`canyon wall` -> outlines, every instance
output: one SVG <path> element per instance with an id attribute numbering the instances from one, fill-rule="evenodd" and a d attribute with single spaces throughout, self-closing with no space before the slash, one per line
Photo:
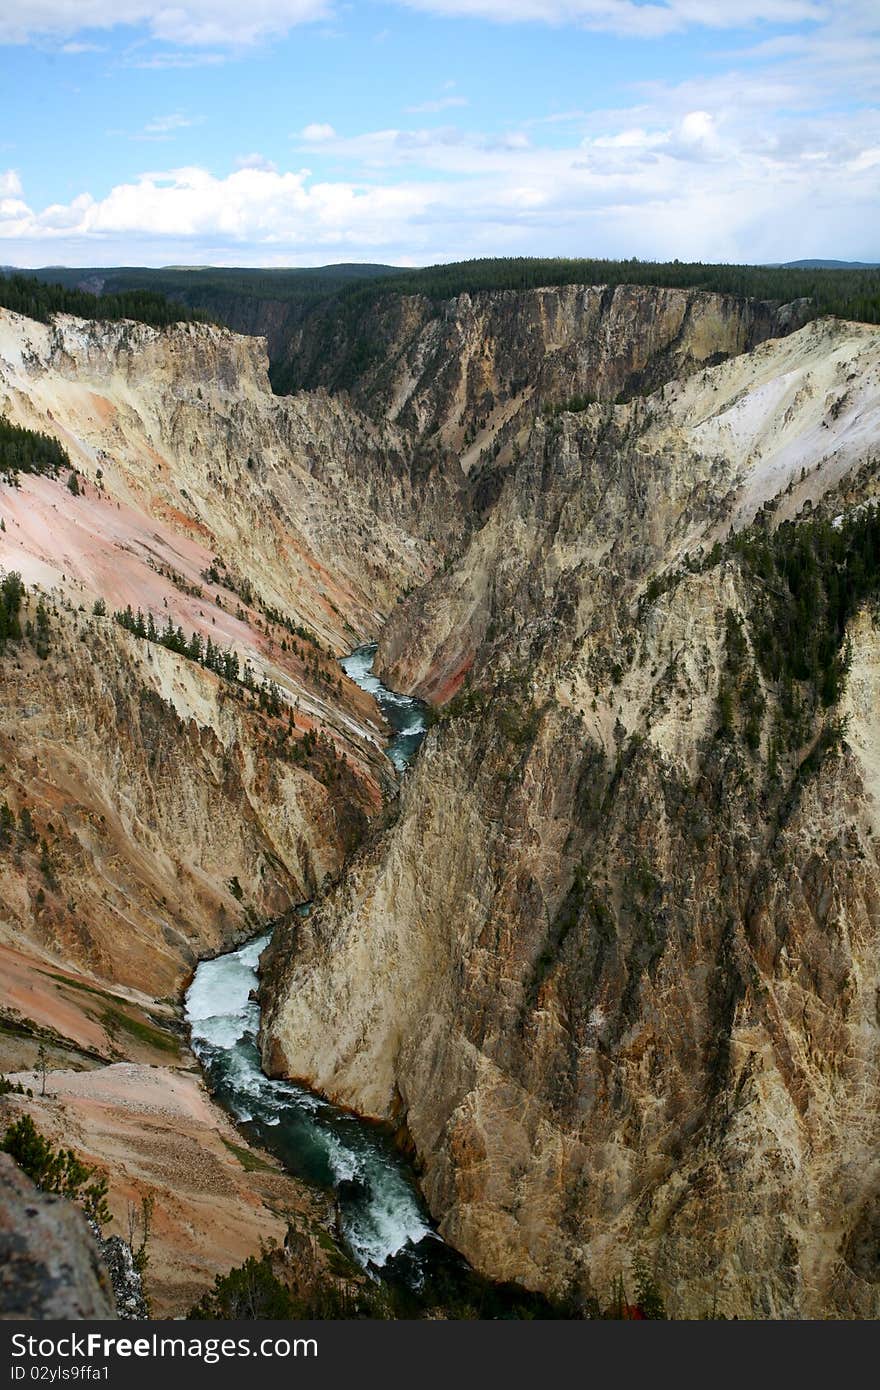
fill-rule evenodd
<path id="1" fill-rule="evenodd" d="M 826 320 L 798 329 L 799 311 L 693 291 L 569 287 L 432 301 L 390 296 L 361 320 L 310 318 L 290 347 L 292 369 L 315 388 L 283 399 L 270 392 L 264 346 L 215 327 L 33 322 L 0 310 L 0 411 L 63 442 L 78 477 L 21 476 L 0 486 L 0 569 L 23 574 L 22 634 L 1 652 L 2 951 L 11 992 L 0 1056 L 32 1056 L 38 1037 L 75 1068 L 127 1064 L 164 1076 L 187 1060 L 174 1038 L 174 1002 L 194 962 L 281 916 L 263 986 L 266 1065 L 400 1128 L 443 1234 L 483 1272 L 554 1294 L 597 1296 L 642 1253 L 675 1315 L 870 1316 L 878 1315 L 878 746 L 880 647 L 868 604 L 846 608 L 833 658 L 827 591 L 815 589 L 816 642 L 792 664 L 804 612 L 781 605 L 780 564 L 805 535 L 816 571 L 876 495 L 880 423 L 880 336 L 876 329 Z M 64 1082 L 52 1133 L 73 1123 L 92 1159 L 119 1165 L 135 1198 L 162 1168 L 142 1170 L 121 1072 L 95 1083 Z M 336 656 L 377 635 L 382 678 L 435 703 L 440 717 L 399 788 L 382 750 L 385 731 L 373 702 L 339 672 Z M 235 678 L 114 620 L 127 609 L 228 654 Z M 232 1153 L 197 1094 L 180 1095 L 181 1114 L 195 1116 L 190 1155 Z M 133 1130 L 124 1154 L 96 1114 L 106 1090 Z M 181 1223 L 206 1224 L 202 1189 L 180 1200 Z M 287 910 L 312 895 L 319 905 L 306 921 Z M 271 1197 L 250 1195 L 268 1232 Z M 210 1276 L 222 1254 L 206 1226 Z"/>
<path id="2" fill-rule="evenodd" d="M 265 345 L 204 324 L 157 331 L 141 324 L 84 322 L 60 316 L 49 326 L 0 310 L 0 412 L 13 423 L 48 433 L 66 448 L 74 471 L 11 474 L 0 479 L 0 578 L 21 574 L 26 590 L 0 645 L 0 961 L 0 1071 L 20 1077 L 34 1096 L 0 1096 L 0 1131 L 25 1110 L 51 1142 L 69 1144 L 109 1178 L 114 1230 L 125 1232 L 129 1204 L 155 1203 L 147 1290 L 157 1315 L 184 1315 L 213 1279 L 269 1241 L 283 1242 L 289 1219 L 310 1231 L 317 1249 L 334 1251 L 332 1204 L 255 1152 L 204 1091 L 180 1018 L 180 996 L 197 960 L 240 943 L 342 872 L 347 856 L 384 815 L 396 781 L 383 751 L 386 729 L 373 701 L 341 673 L 336 657 L 376 633 L 405 589 L 420 584 L 435 566 L 439 520 L 457 506 L 461 471 L 442 459 L 411 466 L 404 435 L 319 392 L 280 401 L 269 389 Z"/>
<path id="3" fill-rule="evenodd" d="M 736 354 L 798 325 L 803 305 L 781 306 L 725 295 L 655 286 L 569 286 L 521 291 L 487 291 L 439 301 L 422 296 L 366 296 L 341 309 L 338 302 L 316 307 L 290 334 L 286 357 L 275 362 L 275 382 L 282 384 L 287 370 L 291 386 L 346 389 L 356 403 L 380 419 L 389 418 L 464 452 L 465 467 L 509 420 L 533 399 L 557 401 L 584 393 L 610 399 L 688 372 L 693 365 Z"/>
<path id="4" fill-rule="evenodd" d="M 102 975 L 162 995 L 173 991 L 200 953 L 230 943 L 334 876 L 394 785 L 381 749 L 384 730 L 371 700 L 342 675 L 334 658 L 377 631 L 396 599 L 431 573 L 440 523 L 430 514 L 452 512 L 459 484 L 448 462 L 414 475 L 399 430 L 378 425 L 323 393 L 280 400 L 269 389 L 264 345 L 203 324 L 160 331 L 134 323 L 87 323 L 61 316 L 48 326 L 0 310 L 0 407 L 10 420 L 58 437 L 78 473 L 76 494 L 58 477 L 21 474 L 1 489 L 0 567 L 33 586 L 21 620 L 33 629 L 40 601 L 49 627 L 39 655 L 33 641 L 8 645 L 0 660 L 6 697 L 1 721 L 6 801 L 15 817 L 31 815 L 32 838 L 16 834 L 1 862 L 7 940 L 30 940 Z M 194 661 L 121 629 L 111 615 L 127 607 L 235 655 L 238 671 L 254 673 L 250 693 Z"/>
<path id="5" fill-rule="evenodd" d="M 402 793 L 397 823 L 363 849 L 308 922 L 277 936 L 267 988 L 266 1061 L 348 1105 L 398 1124 L 421 1165 L 424 1189 L 442 1232 L 481 1269 L 546 1291 L 600 1295 L 642 1253 L 676 1316 L 876 1316 L 880 1308 L 877 1235 L 878 953 L 878 635 L 861 609 L 846 619 L 851 666 L 843 695 L 825 703 L 786 661 L 785 621 L 755 554 L 783 556 L 796 530 L 823 523 L 826 538 L 876 495 L 880 426 L 880 333 L 826 320 L 709 367 L 691 352 L 690 373 L 630 402 L 534 416 L 509 459 L 490 453 L 471 478 L 477 519 L 460 552 L 394 615 L 379 646 L 384 679 L 445 706 Z M 774 676 L 764 656 L 769 641 L 783 666 Z"/>

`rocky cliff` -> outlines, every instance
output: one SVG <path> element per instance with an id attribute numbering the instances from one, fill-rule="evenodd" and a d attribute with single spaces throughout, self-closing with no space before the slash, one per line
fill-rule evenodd
<path id="1" fill-rule="evenodd" d="M 228 563 L 263 602 L 309 624 L 337 650 L 347 650 L 352 631 L 372 630 L 403 588 L 422 581 L 431 568 L 432 545 L 460 489 L 460 473 L 451 459 L 412 460 L 407 436 L 390 424 L 379 424 L 322 392 L 280 399 L 270 393 L 264 344 L 206 325 L 180 325 L 161 331 L 139 324 L 86 322 L 59 315 L 51 327 L 4 310 L 0 312 L 0 405 L 11 420 L 57 434 L 84 478 L 101 481 L 100 491 L 114 505 L 130 505 L 179 538 L 195 542 Z M 98 588 L 110 575 L 76 573 Z"/>
<path id="2" fill-rule="evenodd" d="M 373 702 L 342 674 L 335 657 L 376 633 L 404 589 L 422 582 L 436 564 L 437 515 L 454 512 L 461 479 L 446 460 L 411 467 L 402 434 L 321 393 L 279 401 L 270 391 L 263 345 L 208 326 L 155 330 L 142 325 L 87 323 L 61 316 L 48 326 L 0 310 L 0 412 L 13 423 L 53 435 L 67 450 L 74 472 L 11 473 L 0 480 L 0 581 L 18 573 L 25 591 L 2 590 L 0 754 L 0 957 L 0 1071 L 25 1076 L 37 1127 L 70 1143 L 110 1176 L 113 1217 L 124 1231 L 127 1205 L 149 1197 L 162 1214 L 152 1240 L 149 1295 L 161 1313 L 183 1314 L 211 1280 L 266 1239 L 282 1240 L 288 1213 L 331 1222 L 323 1202 L 253 1154 L 196 1081 L 180 1020 L 180 994 L 198 959 L 238 943 L 336 876 L 395 791 L 394 773 L 382 751 L 386 729 Z M 50 1071 L 48 1094 L 32 1076 L 39 1065 Z"/>
<path id="3" fill-rule="evenodd" d="M 15 822 L 29 816 L 27 833 L 8 836 L 2 861 L 6 929 L 110 978 L 162 995 L 182 979 L 201 949 L 216 949 L 295 901 L 311 896 L 327 874 L 336 874 L 394 782 L 380 750 L 383 730 L 372 703 L 341 674 L 333 656 L 374 631 L 404 587 L 422 580 L 434 561 L 421 517 L 433 477 L 412 478 L 401 458 L 402 439 L 323 395 L 280 401 L 270 393 L 261 345 L 203 325 L 159 331 L 141 325 L 84 323 L 62 317 L 49 327 L 3 311 L 0 317 L 0 399 L 9 418 L 55 435 L 66 447 L 79 479 L 74 494 L 60 477 L 21 475 L 3 487 L 0 565 L 32 586 L 20 619 L 32 634 L 42 609 L 43 637 L 9 644 L 0 659 L 6 692 L 2 728 L 6 801 Z M 120 628 L 111 615 L 126 608 L 234 656 L 237 676 L 250 671 L 250 690 L 159 644 Z"/>
<path id="4" fill-rule="evenodd" d="M 780 306 L 726 295 L 631 285 L 610 287 L 573 285 L 524 291 L 487 291 L 439 301 L 422 296 L 391 295 L 317 307 L 291 333 L 286 357 L 275 363 L 276 382 L 302 386 L 349 390 L 353 399 L 377 418 L 389 418 L 458 452 L 466 471 L 484 448 L 494 448 L 501 425 L 513 434 L 512 423 L 538 402 L 560 403 L 580 394 L 610 400 L 688 373 L 693 366 L 737 354 L 797 325 L 803 305 Z"/>
<path id="5" fill-rule="evenodd" d="M 6 1154 L 0 1154 L 0 1270 L 0 1319 L 114 1319 L 117 1315 L 110 1278 L 82 1213 L 62 1197 L 39 1192 Z"/>
<path id="6" fill-rule="evenodd" d="M 362 852 L 294 941 L 279 936 L 268 990 L 267 1061 L 354 1107 L 401 1124 L 422 1166 L 424 1188 L 443 1233 L 481 1269 L 549 1291 L 601 1291 L 641 1251 L 677 1315 L 876 1316 L 878 1309 L 876 1098 L 880 1072 L 877 1008 L 877 634 L 862 606 L 829 598 L 841 568 L 855 577 L 877 562 L 847 559 L 851 520 L 875 497 L 880 429 L 880 334 L 827 320 L 718 363 L 732 343 L 709 333 L 682 358 L 690 372 L 624 404 L 578 402 L 582 409 L 531 415 L 508 454 L 485 458 L 471 478 L 476 519 L 461 553 L 395 614 L 379 649 L 386 680 L 446 705 L 403 792 L 397 823 Z M 794 550 L 810 578 L 785 568 Z"/>
<path id="7" fill-rule="evenodd" d="M 570 288 L 429 300 L 389 296 L 362 319 L 310 320 L 291 348 L 306 393 L 272 396 L 262 345 L 202 324 L 163 330 L 60 319 L 46 327 L 0 311 L 0 409 L 65 444 L 79 480 L 23 475 L 0 489 L 0 567 L 23 574 L 22 633 L 0 655 L 6 700 L 0 725 L 1 949 L 11 995 L 0 1052 L 32 1068 L 39 1039 L 57 1065 L 93 1068 L 95 1081 L 65 1080 L 57 1107 L 40 1106 L 60 1134 L 76 1115 L 86 1153 L 123 1171 L 134 1192 L 167 1188 L 188 1230 L 206 1195 L 162 1174 L 235 1151 L 179 1077 L 173 1000 L 197 956 L 235 942 L 298 899 L 318 895 L 317 911 L 278 927 L 264 988 L 266 1065 L 401 1129 L 442 1232 L 484 1272 L 554 1294 L 598 1295 L 642 1253 L 674 1314 L 875 1316 L 878 1312 L 877 1017 L 878 641 L 871 615 L 879 559 L 873 517 L 880 425 L 880 337 L 875 329 L 826 320 L 798 329 L 798 310 L 681 290 Z M 399 791 L 381 749 L 384 730 L 373 703 L 338 671 L 336 655 L 375 635 L 386 682 L 434 701 L 440 717 Z M 155 1136 L 156 1165 L 116 1141 L 122 1111 L 138 1134 L 120 1064 L 166 1078 L 193 1133 Z M 272 1194 L 249 1196 L 268 1232 Z M 205 1277 L 222 1257 L 211 1229 Z M 208 639 L 231 665 L 202 661 Z"/>

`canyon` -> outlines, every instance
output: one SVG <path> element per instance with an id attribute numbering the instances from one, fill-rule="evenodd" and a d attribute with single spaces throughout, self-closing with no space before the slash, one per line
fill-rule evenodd
<path id="1" fill-rule="evenodd" d="M 181 1029 L 180 999 L 196 963 L 275 926 L 260 983 L 263 1067 L 395 1129 L 443 1237 L 487 1276 L 586 1306 L 641 1257 L 652 1270 L 671 1316 L 870 1317 L 880 1314 L 878 847 L 880 644 L 870 600 L 845 613 L 845 677 L 827 701 L 779 656 L 771 559 L 823 526 L 846 539 L 877 498 L 880 461 L 880 329 L 829 318 L 805 322 L 804 308 L 673 288 L 568 286 L 454 297 L 390 296 L 354 326 L 311 317 L 284 350 L 307 389 L 273 395 L 264 343 L 206 323 L 164 328 L 58 317 L 48 326 L 0 309 L 0 414 L 59 439 L 79 480 L 24 475 L 0 485 L 0 569 L 23 575 L 26 621 L 46 624 L 47 642 L 8 642 L 1 656 L 0 791 L 16 823 L 0 854 L 4 978 L 0 1071 L 33 1079 L 38 1046 L 50 1049 L 49 1100 L 3 1097 L 115 1176 L 115 1216 L 148 1191 L 158 1199 L 152 1298 L 162 1313 L 182 1312 L 209 1280 L 297 1219 L 317 1232 L 333 1228 L 329 1200 L 254 1151 L 207 1097 Z M 414 765 L 400 776 L 383 753 L 388 730 L 374 702 L 339 666 L 339 657 L 372 640 L 384 683 L 430 702 L 436 715 Z M 235 654 L 248 687 L 113 620 L 128 607 Z"/>

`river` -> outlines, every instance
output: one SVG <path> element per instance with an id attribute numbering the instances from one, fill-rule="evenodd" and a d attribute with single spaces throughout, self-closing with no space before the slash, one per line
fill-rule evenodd
<path id="1" fill-rule="evenodd" d="M 236 950 L 199 964 L 186 998 L 186 1016 L 190 1026 L 192 1047 L 204 1070 L 212 1092 L 255 1142 L 273 1152 L 289 1171 L 305 1181 L 336 1192 L 342 1234 L 356 1261 L 367 1270 L 381 1271 L 392 1258 L 406 1252 L 404 1263 L 414 1272 L 438 1242 L 414 1178 L 385 1129 L 335 1107 L 300 1086 L 266 1077 L 262 1070 L 257 1042 L 261 1012 L 255 998 L 260 957 L 271 939 L 267 932 Z M 370 644 L 357 649 L 340 663 L 348 676 L 374 696 L 393 732 L 386 751 L 399 775 L 405 774 L 427 730 L 426 707 L 418 700 L 388 690 L 371 671 L 377 646 Z"/>
<path id="2" fill-rule="evenodd" d="M 411 764 L 427 732 L 427 707 L 418 699 L 389 690 L 372 671 L 377 648 L 376 644 L 367 644 L 356 649 L 347 657 L 342 659 L 340 664 L 347 675 L 364 690 L 373 695 L 394 734 L 387 746 L 387 755 L 399 774 L 403 775 Z"/>

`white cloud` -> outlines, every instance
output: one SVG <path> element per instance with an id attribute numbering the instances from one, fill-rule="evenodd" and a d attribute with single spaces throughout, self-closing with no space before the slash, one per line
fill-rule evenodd
<path id="1" fill-rule="evenodd" d="M 716 119 L 712 114 L 704 110 L 697 110 L 686 113 L 672 134 L 669 145 L 670 152 L 680 158 L 695 160 L 700 159 L 724 159 L 728 153 L 728 148 L 720 137 Z"/>
<path id="2" fill-rule="evenodd" d="M 336 6 L 333 0 L 252 0 L 244 6 L 237 0 L 179 0 L 157 5 L 150 0 L 21 0 L 0 16 L 0 43 L 20 43 L 41 34 L 63 38 L 85 30 L 106 30 L 121 25 L 145 25 L 155 39 L 175 45 L 225 47 L 250 44 L 284 34 L 299 24 L 332 20 Z M 565 24 L 648 39 L 695 28 L 740 29 L 753 24 L 787 24 L 836 19 L 839 11 L 867 11 L 865 0 L 648 0 L 647 4 L 631 0 L 394 0 L 399 6 L 439 16 L 480 19 L 503 24 L 522 23 Z"/>
<path id="3" fill-rule="evenodd" d="M 658 37 L 696 27 L 736 30 L 755 23 L 797 23 L 824 19 L 831 13 L 831 0 L 657 0 L 653 3 L 637 3 L 633 0 L 399 0 L 404 6 L 423 12 L 450 17 L 481 19 L 499 23 L 536 22 L 553 25 L 573 24 L 590 29 L 646 38 Z"/>
<path id="4" fill-rule="evenodd" d="M 447 109 L 464 107 L 469 104 L 467 98 L 454 95 L 450 95 L 440 98 L 427 100 L 404 108 L 408 114 L 432 113 L 438 113 Z"/>
<path id="5" fill-rule="evenodd" d="M 680 135 L 683 141 L 692 144 L 700 144 L 713 141 L 715 134 L 715 124 L 714 119 L 710 113 L 701 110 L 688 113 L 681 122 Z"/>
<path id="6" fill-rule="evenodd" d="M 0 212 L 0 239 L 51 242 L 62 235 L 83 240 L 132 237 L 155 240 L 208 238 L 233 244 L 248 243 L 270 245 L 281 242 L 294 246 L 303 241 L 344 240 L 351 234 L 370 242 L 384 240 L 389 224 L 421 210 L 425 200 L 419 193 L 400 188 L 372 188 L 343 183 L 307 183 L 306 172 L 281 172 L 249 163 L 224 178 L 217 178 L 201 168 L 189 167 L 145 174 L 133 182 L 117 185 L 100 201 L 85 192 L 66 205 L 54 204 L 38 213 L 19 200 L 7 211 Z M 9 190 L 15 192 L 14 177 Z"/>
<path id="7" fill-rule="evenodd" d="M 848 166 L 849 171 L 856 174 L 860 174 L 870 169 L 877 169 L 880 164 L 880 145 L 872 149 L 866 149 L 849 161 Z"/>
<path id="8" fill-rule="evenodd" d="M 0 198 L 12 198 L 21 196 L 23 191 L 21 181 L 17 171 L 9 169 L 4 172 L 0 172 Z"/>
<path id="9" fill-rule="evenodd" d="M 49 35 L 61 38 L 87 30 L 106 30 L 121 25 L 144 25 L 158 41 L 183 46 L 226 46 L 247 45 L 285 33 L 297 25 L 327 19 L 332 12 L 331 0 L 249 0 L 246 5 L 237 0 L 182 0 L 166 5 L 157 5 L 151 0 L 19 0 L 14 6 L 4 7 L 0 15 L 0 43 L 24 43 L 34 36 Z"/>
<path id="10" fill-rule="evenodd" d="M 650 134 L 640 127 L 625 128 L 614 135 L 600 136 L 591 142 L 584 140 L 585 145 L 592 143 L 597 149 L 627 149 L 638 150 L 660 143 L 664 143 L 667 137 L 662 133 Z"/>
<path id="11" fill-rule="evenodd" d="M 40 209 L 30 206 L 14 171 L 0 177 L 0 261 L 30 265 L 61 260 L 90 264 L 137 263 L 315 264 L 334 258 L 424 262 L 487 254 L 595 254 L 711 260 L 784 260 L 817 253 L 864 260 L 876 256 L 871 229 L 880 224 L 880 184 L 875 176 L 880 156 L 880 111 L 794 116 L 768 129 L 764 108 L 721 84 L 718 104 L 686 104 L 693 91 L 670 88 L 630 111 L 593 113 L 593 130 L 575 134 L 564 147 L 530 144 L 519 131 L 502 138 L 458 129 L 386 129 L 344 138 L 318 125 L 313 150 L 361 171 L 356 178 L 317 178 L 305 170 L 280 170 L 257 155 L 246 156 L 223 178 L 196 167 L 163 169 L 120 184 L 98 199 L 84 191 L 69 202 Z"/>
<path id="12" fill-rule="evenodd" d="M 512 170 L 525 151 L 531 150 L 528 136 L 521 130 L 498 134 L 485 134 L 465 131 L 454 125 L 410 129 L 388 128 L 348 137 L 322 130 L 320 137 L 303 138 L 301 147 L 326 157 L 339 158 L 358 164 L 372 177 L 382 171 L 407 168 L 459 176 L 484 175 Z"/>
<path id="13" fill-rule="evenodd" d="M 336 139 L 336 131 L 332 125 L 325 123 L 312 123 L 305 126 L 300 134 L 302 139 L 308 143 L 323 143 Z"/>
<path id="14" fill-rule="evenodd" d="M 239 169 L 255 169 L 267 171 L 274 173 L 277 172 L 277 165 L 259 153 L 253 152 L 248 154 L 239 156 L 235 159 L 235 167 Z"/>
<path id="15" fill-rule="evenodd" d="M 111 128 L 106 131 L 107 136 L 122 137 L 141 142 L 156 142 L 160 143 L 172 141 L 178 132 L 203 123 L 205 117 L 190 117 L 179 111 L 154 117 L 138 131 L 132 132 L 123 128 Z"/>
<path id="16" fill-rule="evenodd" d="M 339 135 L 331 124 L 314 120 L 292 138 L 321 175 L 281 169 L 259 155 L 243 155 L 223 178 L 199 168 L 168 169 L 127 180 L 96 197 L 83 189 L 67 203 L 31 207 L 14 170 L 0 176 L 0 260 L 32 265 L 50 259 L 92 264 L 139 263 L 312 264 L 332 258 L 422 262 L 488 254 L 595 254 L 742 260 L 784 260 L 813 254 L 876 260 L 876 229 L 880 224 L 880 11 L 865 0 L 833 0 L 834 22 L 765 41 L 727 57 L 736 67 L 707 74 L 695 73 L 682 82 L 635 82 L 627 108 L 543 113 L 500 134 L 431 122 Z M 398 0 L 427 10 L 575 22 L 653 9 L 678 22 L 723 23 L 755 12 L 754 0 L 669 0 L 630 6 L 615 0 L 533 0 Z M 222 51 L 209 47 L 171 50 L 155 62 L 222 62 Z M 260 27 L 296 5 L 257 0 L 241 22 Z M 151 120 L 140 138 L 166 139 L 189 118 L 176 111 Z M 448 81 L 422 104 L 424 115 L 459 106 L 462 100 Z M 75 13 L 72 0 L 23 0 L 23 14 Z M 793 16 L 805 8 L 794 0 L 768 0 L 761 13 Z M 194 15 L 202 0 L 181 0 L 178 44 L 186 43 L 181 14 Z M 231 0 L 204 1 L 215 17 L 232 11 Z M 113 13 L 129 14 L 136 0 L 118 0 Z M 99 0 L 84 0 L 75 12 L 95 13 Z M 326 174 L 337 160 L 340 178 Z"/>
<path id="17" fill-rule="evenodd" d="M 163 116 L 159 116 L 154 118 L 143 127 L 143 134 L 148 136 L 163 137 L 169 136 L 178 130 L 190 127 L 197 122 L 180 112 L 175 112 Z"/>

